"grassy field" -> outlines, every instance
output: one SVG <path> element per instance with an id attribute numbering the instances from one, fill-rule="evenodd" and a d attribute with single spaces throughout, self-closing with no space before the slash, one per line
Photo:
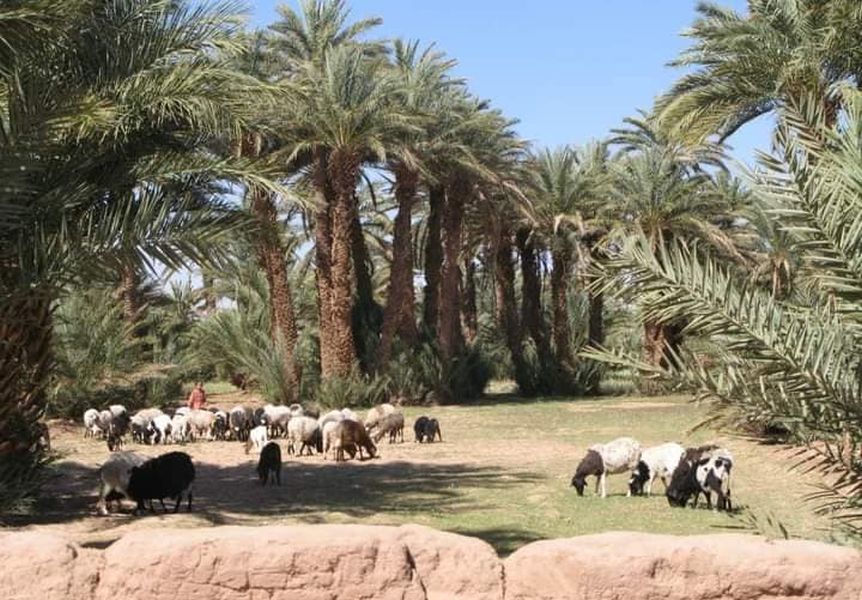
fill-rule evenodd
<path id="1" fill-rule="evenodd" d="M 246 455 L 238 442 L 202 442 L 184 446 L 197 463 L 196 512 L 135 518 L 126 513 L 104 518 L 95 515 L 97 467 L 108 454 L 102 442 L 83 440 L 78 425 L 54 424 L 54 445 L 64 455 L 49 486 L 51 498 L 40 505 L 37 520 L 20 526 L 62 531 L 84 543 L 103 545 L 130 529 L 165 526 L 206 526 L 214 524 L 322 523 L 345 522 L 392 524 L 412 522 L 484 538 L 505 554 L 532 540 L 618 530 L 681 534 L 714 533 L 741 526 L 753 518 L 781 521 L 793 537 L 829 539 L 835 536 L 827 519 L 816 516 L 802 498 L 818 481 L 787 471 L 793 460 L 787 448 L 760 445 L 708 431 L 689 432 L 705 412 L 682 397 L 630 398 L 597 399 L 487 400 L 477 405 L 405 410 L 409 427 L 418 414 L 431 414 L 442 421 L 443 444 L 417 445 L 408 431 L 405 444 L 381 444 L 379 460 L 335 464 L 318 456 L 287 459 L 283 488 L 261 488 L 254 479 L 255 455 Z M 594 497 L 592 479 L 586 497 L 578 498 L 569 483 L 576 465 L 588 445 L 623 435 L 633 436 L 645 446 L 676 439 L 686 445 L 718 440 L 735 453 L 733 496 L 741 510 L 731 516 L 704 510 L 670 509 L 658 482 L 651 498 L 625 498 L 627 475 L 609 477 L 609 499 Z M 225 408 L 238 401 L 236 395 L 212 396 L 212 401 Z M 165 451 L 161 448 L 137 447 L 149 456 Z"/>

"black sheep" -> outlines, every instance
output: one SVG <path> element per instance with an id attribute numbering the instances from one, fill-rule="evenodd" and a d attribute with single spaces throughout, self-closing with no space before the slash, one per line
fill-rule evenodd
<path id="1" fill-rule="evenodd" d="M 188 511 L 191 512 L 193 494 L 191 486 L 195 478 L 195 469 L 190 456 L 183 452 L 171 452 L 148 460 L 139 466 L 132 468 L 127 491 L 128 496 L 137 502 L 136 512 L 144 511 L 144 501 L 157 499 L 161 501 L 165 498 L 176 498 L 176 503 L 173 512 L 178 512 L 183 493 L 187 493 L 188 505 Z"/>
<path id="2" fill-rule="evenodd" d="M 599 479 L 604 472 L 604 462 L 599 452 L 592 450 L 588 450 L 586 455 L 580 462 L 572 479 L 571 484 L 576 490 L 579 496 L 583 496 L 587 477 L 592 476 L 597 477 L 597 493 Z"/>
<path id="3" fill-rule="evenodd" d="M 436 418 L 431 418 L 424 416 L 420 416 L 414 424 L 414 433 L 416 437 L 416 441 L 421 443 L 424 441 L 430 443 L 434 442 L 437 437 L 442 443 L 442 435 L 439 423 Z"/>
<path id="4" fill-rule="evenodd" d="M 276 483 L 280 486 L 280 477 L 282 462 L 280 445 L 275 442 L 269 442 L 261 450 L 257 467 L 257 472 L 262 485 L 266 485 L 269 479 L 271 472 Z"/>
<path id="5" fill-rule="evenodd" d="M 421 443 L 423 440 L 426 425 L 429 421 L 429 418 L 426 416 L 419 416 L 414 423 L 414 427 L 415 441 Z"/>

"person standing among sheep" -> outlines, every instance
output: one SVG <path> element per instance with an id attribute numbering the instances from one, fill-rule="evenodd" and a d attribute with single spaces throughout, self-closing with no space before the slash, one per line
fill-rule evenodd
<path id="1" fill-rule="evenodd" d="M 189 395 L 187 402 L 187 407 L 193 410 L 201 409 L 206 405 L 206 396 L 202 382 L 197 382 L 195 386 Z"/>

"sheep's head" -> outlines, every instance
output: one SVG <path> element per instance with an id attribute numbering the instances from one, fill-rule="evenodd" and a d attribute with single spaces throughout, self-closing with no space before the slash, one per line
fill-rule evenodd
<path id="1" fill-rule="evenodd" d="M 638 465 L 632 472 L 629 482 L 629 490 L 632 495 L 639 495 L 643 494 L 645 483 L 649 481 L 650 475 L 649 468 L 644 461 L 639 461 Z"/>
<path id="2" fill-rule="evenodd" d="M 571 481 L 571 485 L 576 489 L 578 496 L 583 496 L 584 488 L 585 490 L 586 477 L 582 476 L 576 474 Z"/>

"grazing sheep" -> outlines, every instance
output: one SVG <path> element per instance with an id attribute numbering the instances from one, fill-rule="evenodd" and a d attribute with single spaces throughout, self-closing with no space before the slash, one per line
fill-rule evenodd
<path id="1" fill-rule="evenodd" d="M 369 458 L 374 458 L 376 454 L 377 449 L 365 429 L 364 425 L 351 419 L 345 419 L 337 423 L 333 432 L 334 444 L 334 448 L 336 452 L 336 461 L 345 461 L 344 452 L 349 452 L 352 459 L 358 449 L 361 461 L 363 458 L 362 449 L 368 453 Z"/>
<path id="2" fill-rule="evenodd" d="M 149 424 L 150 439 L 152 439 L 154 444 L 162 443 L 163 444 L 167 444 L 169 440 L 171 432 L 171 426 L 172 420 L 167 414 L 161 413 L 163 414 L 156 415 Z"/>
<path id="3" fill-rule="evenodd" d="M 332 420 L 324 423 L 320 428 L 322 441 L 324 446 L 323 451 L 323 457 L 325 461 L 328 457 L 331 449 L 335 448 L 335 434 L 337 426 L 343 419 L 339 420 Z"/>
<path id="4" fill-rule="evenodd" d="M 149 444 L 152 440 L 152 431 L 149 425 L 155 417 L 164 413 L 160 409 L 154 408 L 140 410 L 131 417 L 130 421 L 130 425 L 133 438 L 140 443 Z"/>
<path id="5" fill-rule="evenodd" d="M 99 411 L 93 408 L 85 410 L 83 417 L 84 428 L 84 438 L 101 436 L 103 432 L 99 426 L 99 419 L 100 415 Z"/>
<path id="6" fill-rule="evenodd" d="M 287 435 L 289 421 L 291 420 L 292 416 L 291 410 L 285 406 L 280 406 L 268 405 L 263 408 L 266 412 L 267 424 L 270 430 L 270 435 L 273 437 Z"/>
<path id="7" fill-rule="evenodd" d="M 442 442 L 442 435 L 439 423 L 436 418 L 430 418 L 426 416 L 420 416 L 414 423 L 414 427 L 415 441 L 421 443 L 424 441 L 428 443 L 433 443 L 436 437 Z"/>
<path id="8" fill-rule="evenodd" d="M 253 445 L 259 452 L 268 441 L 268 431 L 266 425 L 260 425 L 255 427 L 251 430 L 245 443 L 245 451 L 247 455 Z"/>
<path id="9" fill-rule="evenodd" d="M 212 435 L 215 440 L 223 441 L 227 439 L 229 418 L 227 413 L 222 410 L 217 410 L 213 413 L 215 418 L 212 427 Z"/>
<path id="10" fill-rule="evenodd" d="M 191 439 L 195 439 L 199 437 L 206 437 L 210 442 L 213 438 L 213 426 L 216 420 L 216 415 L 209 411 L 200 409 L 193 409 L 186 415 L 187 421 L 190 427 Z"/>
<path id="11" fill-rule="evenodd" d="M 294 403 L 289 406 L 288 409 L 291 417 L 305 416 L 305 410 L 300 404 Z"/>
<path id="12" fill-rule="evenodd" d="M 97 505 L 97 510 L 100 515 L 108 515 L 108 502 L 115 499 L 119 508 L 119 498 L 128 496 L 127 489 L 132 468 L 141 465 L 146 461 L 146 457 L 132 452 L 119 452 L 111 454 L 99 470 L 100 487 L 99 492 L 99 499 Z"/>
<path id="13" fill-rule="evenodd" d="M 366 413 L 365 426 L 370 433 L 378 424 L 381 419 L 386 416 L 396 412 L 396 408 L 390 403 L 383 403 L 372 408 Z"/>
<path id="14" fill-rule="evenodd" d="M 583 495 L 587 477 L 592 475 L 597 477 L 597 492 L 601 487 L 601 497 L 605 499 L 607 495 L 606 484 L 607 475 L 631 471 L 641 459 L 641 445 L 634 439 L 627 437 L 620 437 L 606 444 L 596 444 L 590 447 L 586 455 L 579 464 L 570 484 L 575 487 L 579 496 Z"/>
<path id="15" fill-rule="evenodd" d="M 323 452 L 323 441 L 322 432 L 316 419 L 304 416 L 298 416 L 290 419 L 287 426 L 288 448 L 288 453 L 302 455 L 306 447 L 311 455 L 313 446 L 319 452 Z M 297 451 L 297 444 L 299 447 Z"/>
<path id="16" fill-rule="evenodd" d="M 374 441 L 378 443 L 382 438 L 388 434 L 390 444 L 396 442 L 400 434 L 400 441 L 403 443 L 404 416 L 399 413 L 391 413 L 378 420 L 377 425 L 377 430 L 373 436 Z"/>
<path id="17" fill-rule="evenodd" d="M 230 431 L 236 441 L 246 441 L 253 424 L 253 412 L 250 407 L 240 406 L 236 406 L 229 411 L 229 423 Z"/>
<path id="18" fill-rule="evenodd" d="M 269 479 L 271 473 L 277 485 L 281 486 L 280 477 L 282 464 L 281 451 L 279 444 L 273 441 L 266 444 L 261 450 L 257 467 L 257 471 L 261 484 L 265 486 Z"/>
<path id="19" fill-rule="evenodd" d="M 171 452 L 148 460 L 141 465 L 132 467 L 127 490 L 127 495 L 137 502 L 136 514 L 144 510 L 144 501 L 157 499 L 161 501 L 165 498 L 176 498 L 176 503 L 173 512 L 178 512 L 183 494 L 187 494 L 187 509 L 191 512 L 193 494 L 192 486 L 195 476 L 195 469 L 190 456 L 183 452 Z"/>
<path id="20" fill-rule="evenodd" d="M 651 496 L 651 487 L 656 478 L 661 478 L 666 490 L 670 482 L 671 477 L 685 451 L 679 443 L 667 443 L 646 449 L 642 452 L 640 461 L 632 472 L 629 485 L 631 495 L 640 495 L 646 491 L 647 496 Z"/>
<path id="21" fill-rule="evenodd" d="M 692 507 L 696 507 L 698 498 L 701 493 L 705 495 L 708 507 L 712 509 L 711 493 L 716 492 L 718 496 L 717 509 L 730 510 L 730 472 L 734 461 L 730 452 L 715 445 L 706 445 L 701 447 L 687 448 L 672 476 L 666 495 L 671 506 L 684 507 L 693 496 Z"/>
<path id="22" fill-rule="evenodd" d="M 185 443 L 189 441 L 191 437 L 191 427 L 189 423 L 187 414 L 175 414 L 171 422 L 171 436 L 174 443 Z"/>

